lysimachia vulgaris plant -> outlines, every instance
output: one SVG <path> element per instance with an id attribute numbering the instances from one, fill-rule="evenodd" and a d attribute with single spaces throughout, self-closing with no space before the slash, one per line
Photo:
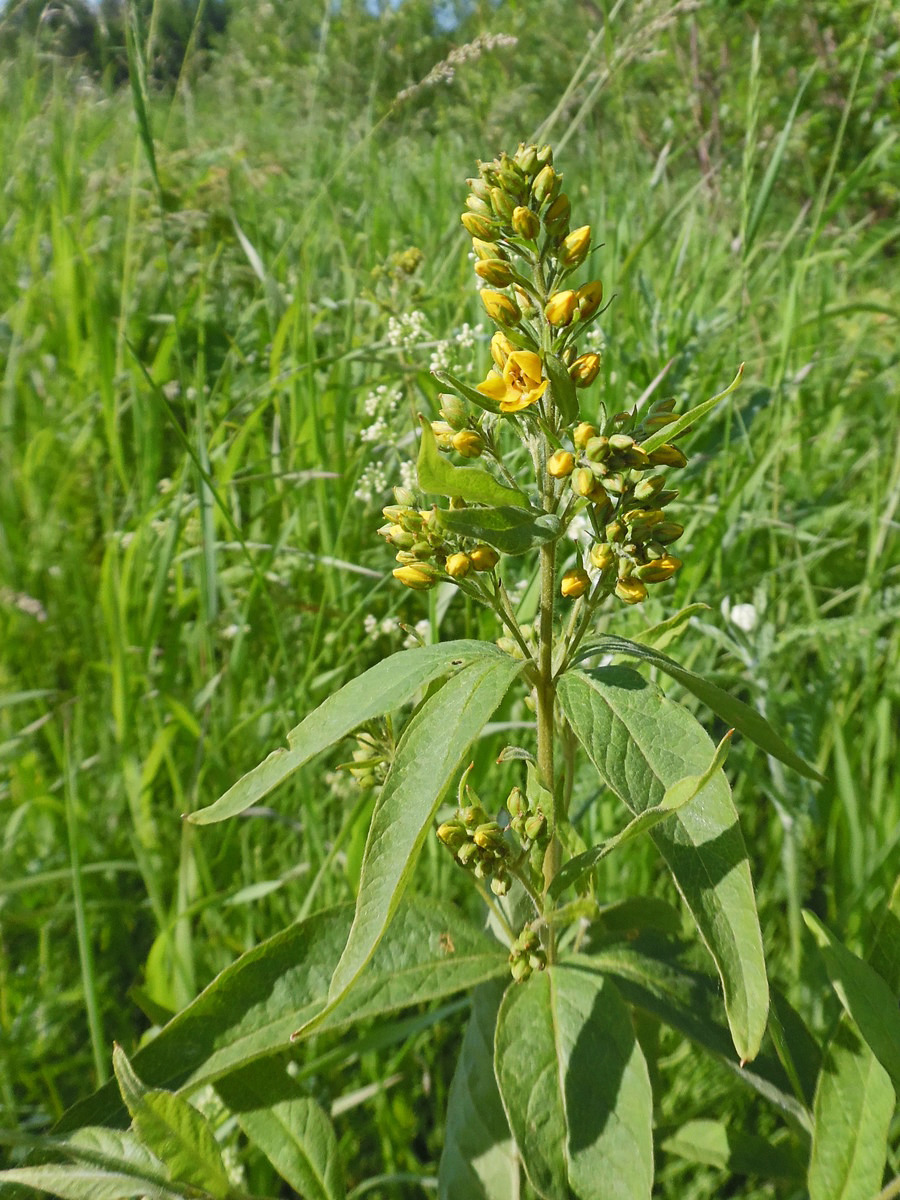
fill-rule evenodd
<path id="1" fill-rule="evenodd" d="M 409 590 L 453 587 L 496 614 L 496 641 L 456 640 L 401 650 L 346 684 L 292 731 L 287 741 L 213 804 L 187 818 L 199 827 L 245 812 L 320 752 L 355 737 L 349 768 L 362 787 L 360 812 L 374 800 L 355 903 L 310 913 L 236 962 L 150 1043 L 116 1069 L 136 1126 L 147 1105 L 212 1084 L 251 1140 L 301 1195 L 330 1200 L 344 1194 L 331 1122 L 302 1084 L 304 1043 L 416 1006 L 428 1013 L 455 993 L 471 994 L 471 1012 L 450 1094 L 438 1183 L 441 1200 L 510 1200 L 532 1194 L 551 1200 L 650 1197 L 654 1176 L 653 1036 L 643 1032 L 661 1021 L 702 1047 L 770 1102 L 800 1146 L 810 1127 L 811 1094 L 791 1043 L 806 1036 L 797 1015 L 780 1001 L 772 1050 L 762 1045 L 769 1012 L 769 991 L 749 862 L 723 765 L 734 730 L 807 777 L 816 774 L 755 711 L 661 651 L 686 622 L 682 612 L 630 639 L 604 630 L 678 575 L 681 524 L 670 515 L 686 432 L 739 384 L 681 414 L 651 386 L 630 411 L 608 411 L 596 397 L 601 358 L 580 346 L 604 302 L 588 225 L 575 226 L 550 147 L 525 146 L 479 167 L 461 220 L 473 243 L 484 308 L 494 325 L 489 373 L 468 383 L 441 371 L 438 419 L 421 418 L 416 487 L 399 487 L 379 532 L 397 559 L 392 575 Z M 603 898 L 597 864 L 643 836 L 652 839 L 684 902 L 681 914 L 660 897 Z M 413 873 L 427 839 L 435 836 L 483 899 L 474 918 L 447 900 L 414 893 Z M 602 843 L 588 846 L 571 820 L 570 800 L 589 772 L 595 781 L 587 793 L 620 800 L 622 825 Z M 690 712 L 626 661 L 673 678 L 723 720 L 729 731 L 717 747 Z M 518 746 L 499 744 L 479 776 L 471 749 L 512 706 L 524 720 Z M 67 1115 L 68 1127 L 96 1124 L 119 1110 L 108 1088 Z M 685 965 L 687 916 L 716 974 Z M 509 585 L 513 578 L 534 580 L 523 596 Z"/>

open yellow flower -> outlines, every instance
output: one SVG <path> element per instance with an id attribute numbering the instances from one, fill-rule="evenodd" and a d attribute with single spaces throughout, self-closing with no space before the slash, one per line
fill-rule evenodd
<path id="1" fill-rule="evenodd" d="M 477 391 L 499 402 L 501 413 L 516 413 L 539 401 L 550 382 L 542 377 L 542 365 L 539 355 L 532 351 L 514 350 L 508 355 L 501 374 L 491 373 L 485 381 L 477 385 Z"/>

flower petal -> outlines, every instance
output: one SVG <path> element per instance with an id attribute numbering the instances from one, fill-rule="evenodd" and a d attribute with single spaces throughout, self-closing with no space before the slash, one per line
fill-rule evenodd
<path id="1" fill-rule="evenodd" d="M 477 384 L 477 390 L 483 394 L 491 398 L 502 402 L 508 395 L 510 390 L 507 384 L 501 376 L 492 372 L 482 383 Z"/>

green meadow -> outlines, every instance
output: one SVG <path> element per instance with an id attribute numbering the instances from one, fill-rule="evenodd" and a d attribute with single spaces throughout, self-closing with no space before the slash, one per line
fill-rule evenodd
<path id="1" fill-rule="evenodd" d="M 900 22 L 889 4 L 526 0 L 474 4 L 440 21 L 428 3 L 308 5 L 277 1 L 231 8 L 223 32 L 189 38 L 173 66 L 156 6 L 121 30 L 104 61 L 67 53 L 52 22 L 8 47 L 0 68 L 0 1118 L 10 1166 L 74 1104 L 110 1078 L 113 1042 L 131 1053 L 242 953 L 309 913 L 355 897 L 372 800 L 345 768 L 353 744 L 321 757 L 238 819 L 205 828 L 182 822 L 282 744 L 288 731 L 346 681 L 413 640 L 498 636 L 491 619 L 451 587 L 413 594 L 392 580 L 393 555 L 375 533 L 414 453 L 418 412 L 437 417 L 436 366 L 477 382 L 489 368 L 489 334 L 460 217 L 474 165 L 524 141 L 551 142 L 572 203 L 603 245 L 590 259 L 610 301 L 590 348 L 603 349 L 601 376 L 585 403 L 626 411 L 668 363 L 660 390 L 683 410 L 723 390 L 745 362 L 742 386 L 691 434 L 671 516 L 685 526 L 682 571 L 641 606 L 610 608 L 598 627 L 626 637 L 696 604 L 666 652 L 758 710 L 825 778 L 811 783 L 736 735 L 726 766 L 753 870 L 770 979 L 823 1042 L 842 1012 L 801 912 L 808 908 L 864 959 L 896 882 L 900 860 L 900 304 Z M 444 1107 L 468 1011 L 463 998 L 407 1010 L 344 1039 L 327 1033 L 289 1053 L 306 1088 L 333 1117 L 350 1192 L 394 1199 L 435 1194 Z M 777 1148 L 787 1137 L 780 1116 L 730 1070 L 663 1029 L 655 1062 L 657 1193 L 660 1197 L 804 1198 L 804 1180 L 678 1132 L 685 1122 L 724 1122 Z M 642 839 L 597 869 L 600 899 L 609 904 L 642 890 L 680 904 L 651 843 Z M 292 1196 L 212 1095 L 204 1100 L 247 1191 Z M 479 909 L 465 876 L 431 837 L 415 872 L 414 890 Z M 588 846 L 621 827 L 619 805 L 588 775 L 575 781 L 573 808 Z M 720 739 L 727 728 L 670 679 L 659 680 Z M 900 1175 L 900 1127 L 895 1114 L 884 1185 Z M 530 579 L 512 567 L 509 582 L 527 602 Z"/>

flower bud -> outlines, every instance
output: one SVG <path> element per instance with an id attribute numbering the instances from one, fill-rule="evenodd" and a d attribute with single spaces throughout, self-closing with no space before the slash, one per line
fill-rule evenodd
<path id="1" fill-rule="evenodd" d="M 609 439 L 609 443 L 612 450 L 619 452 L 630 449 L 634 444 L 634 438 L 626 434 L 613 434 Z"/>
<path id="2" fill-rule="evenodd" d="M 488 822 L 478 827 L 473 836 L 473 840 L 481 849 L 498 854 L 506 853 L 506 846 L 503 840 L 503 835 L 499 825 L 495 822 Z"/>
<path id="3" fill-rule="evenodd" d="M 633 578 L 620 579 L 615 586 L 615 593 L 617 597 L 627 604 L 631 605 L 640 603 L 647 598 L 647 589 L 639 579 Z"/>
<path id="4" fill-rule="evenodd" d="M 687 459 L 680 449 L 671 444 L 665 444 L 648 453 L 648 457 L 651 464 L 679 468 L 687 466 Z"/>
<path id="5" fill-rule="evenodd" d="M 653 530 L 653 539 L 662 544 L 666 545 L 680 538 L 684 532 L 684 527 L 676 522 L 663 521 L 656 525 Z"/>
<path id="6" fill-rule="evenodd" d="M 492 878 L 490 886 L 493 894 L 499 897 L 505 896 L 509 890 L 511 883 L 509 875 L 505 871 L 496 875 Z"/>
<path id="7" fill-rule="evenodd" d="M 416 540 L 415 534 L 404 529 L 399 525 L 392 525 L 390 529 L 387 540 L 398 549 L 409 550 L 414 546 Z"/>
<path id="8" fill-rule="evenodd" d="M 529 964 L 527 958 L 522 958 L 516 957 L 511 960 L 510 965 L 511 972 L 514 982 L 519 983 L 523 983 L 529 978 L 532 973 L 532 969 Z"/>
<path id="9" fill-rule="evenodd" d="M 491 205 L 495 214 L 505 223 L 509 224 L 515 205 L 513 200 L 510 196 L 502 187 L 492 187 L 490 195 L 491 197 Z"/>
<path id="10" fill-rule="evenodd" d="M 483 178 L 471 178 L 466 180 L 467 185 L 470 191 L 479 198 L 486 201 L 490 198 L 490 185 Z"/>
<path id="11" fill-rule="evenodd" d="M 473 804 L 461 809 L 459 813 L 459 817 L 467 828 L 474 830 L 478 826 L 487 822 L 489 818 L 483 807 L 479 804 Z"/>
<path id="12" fill-rule="evenodd" d="M 609 439 L 602 435 L 590 438 L 583 448 L 585 456 L 590 462 L 600 463 L 609 457 L 610 451 Z"/>
<path id="13" fill-rule="evenodd" d="M 513 281 L 514 271 L 508 262 L 499 258 L 491 258 L 489 259 L 480 259 L 474 265 L 475 273 L 481 278 L 497 287 L 506 287 Z"/>
<path id="14" fill-rule="evenodd" d="M 499 323 L 510 326 L 517 324 L 522 314 L 516 304 L 507 296 L 501 293 L 487 289 L 481 289 L 480 296 L 484 307 L 489 317 Z"/>
<path id="15" fill-rule="evenodd" d="M 416 505 L 416 499 L 414 494 L 410 489 L 399 486 L 394 486 L 393 493 L 397 504 L 408 508 Z"/>
<path id="16" fill-rule="evenodd" d="M 492 336 L 490 345 L 491 355 L 494 362 L 501 371 L 505 365 L 510 353 L 514 352 L 515 347 L 505 334 L 500 331 L 496 331 Z"/>
<path id="17" fill-rule="evenodd" d="M 393 570 L 392 575 L 410 589 L 420 591 L 430 590 L 438 582 L 439 576 L 435 567 L 428 563 L 422 562 L 414 564 L 405 565 Z"/>
<path id="18" fill-rule="evenodd" d="M 561 185 L 561 178 L 548 163 L 542 167 L 532 183 L 532 192 L 539 203 L 543 204 L 546 200 L 551 199 L 557 194 Z"/>
<path id="19" fill-rule="evenodd" d="M 537 150 L 537 163 L 542 166 L 553 163 L 553 152 L 551 144 L 545 144 Z"/>
<path id="20" fill-rule="evenodd" d="M 649 458 L 647 454 L 640 445 L 635 444 L 623 453 L 626 464 L 631 468 L 639 471 L 649 469 L 651 465 Z"/>
<path id="21" fill-rule="evenodd" d="M 511 219 L 512 228 L 517 235 L 531 241 L 537 237 L 540 231 L 540 219 L 530 208 L 523 206 L 516 206 L 513 211 Z"/>
<path id="22" fill-rule="evenodd" d="M 603 298 L 603 287 L 601 281 L 592 281 L 579 288 L 576 293 L 578 313 L 580 320 L 587 320 L 595 314 L 599 308 Z"/>
<path id="23" fill-rule="evenodd" d="M 522 815 L 527 812 L 527 802 L 524 795 L 518 786 L 514 786 L 511 791 L 505 803 L 505 807 L 511 818 L 515 818 Z"/>
<path id="24" fill-rule="evenodd" d="M 497 241 L 500 236 L 500 228 L 485 216 L 474 212 L 467 211 L 461 215 L 461 221 L 468 233 L 473 237 L 485 242 Z"/>
<path id="25" fill-rule="evenodd" d="M 613 543 L 620 543 L 624 542 L 626 531 L 624 524 L 617 520 L 606 525 L 605 529 L 605 533 L 607 541 Z"/>
<path id="26" fill-rule="evenodd" d="M 663 508 L 674 500 L 679 494 L 677 490 L 668 489 L 660 491 L 656 497 L 656 502 L 657 506 Z"/>
<path id="27" fill-rule="evenodd" d="M 556 293 L 551 297 L 544 309 L 545 317 L 552 326 L 567 326 L 571 321 L 575 313 L 577 305 L 576 292 L 569 290 L 565 290 Z"/>
<path id="28" fill-rule="evenodd" d="M 667 555 L 636 568 L 634 573 L 636 577 L 646 583 L 660 582 L 672 577 L 682 565 L 682 560 Z"/>
<path id="29" fill-rule="evenodd" d="M 652 499 L 660 493 L 665 483 L 665 477 L 661 475 L 643 477 L 636 485 L 634 489 L 634 498 L 639 501 L 644 501 Z"/>
<path id="30" fill-rule="evenodd" d="M 571 203 L 566 193 L 560 193 L 550 205 L 544 216 L 545 227 L 552 234 L 560 234 L 567 224 L 571 213 Z"/>
<path id="31" fill-rule="evenodd" d="M 596 543 L 591 547 L 590 554 L 590 561 L 595 568 L 601 571 L 606 570 L 615 560 L 615 556 L 611 546 L 607 543 Z"/>
<path id="32" fill-rule="evenodd" d="M 592 472 L 587 468 L 579 468 L 572 473 L 570 484 L 571 488 L 574 494 L 584 497 L 588 497 L 594 489 L 594 477 Z"/>
<path id="33" fill-rule="evenodd" d="M 499 561 L 499 554 L 495 549 L 485 544 L 479 544 L 469 553 L 469 557 L 473 566 L 476 571 L 483 572 L 490 571 L 496 566 Z"/>
<path id="34" fill-rule="evenodd" d="M 452 448 L 464 458 L 475 458 L 480 457 L 484 450 L 485 444 L 480 434 L 475 431 L 465 429 L 454 433 L 452 440 Z"/>
<path id="35" fill-rule="evenodd" d="M 518 148 L 513 157 L 513 160 L 523 173 L 527 176 L 533 175 L 538 166 L 537 148 L 533 145 L 520 143 Z"/>
<path id="36" fill-rule="evenodd" d="M 598 353 L 590 352 L 577 357 L 569 368 L 569 375 L 577 387 L 586 387 L 593 383 L 599 373 L 601 362 L 601 357 Z"/>
<path id="37" fill-rule="evenodd" d="M 471 560 L 465 553 L 457 552 L 448 557 L 445 564 L 445 571 L 452 578 L 457 579 L 464 578 L 469 572 L 472 566 Z"/>
<path id="38" fill-rule="evenodd" d="M 433 421 L 430 423 L 432 432 L 439 449 L 447 450 L 451 448 L 454 431 L 450 424 L 445 421 Z"/>
<path id="39" fill-rule="evenodd" d="M 566 450 L 560 449 L 553 454 L 550 458 L 547 465 L 548 474 L 554 478 L 563 478 L 568 477 L 572 473 L 575 463 L 574 455 L 570 452 Z"/>
<path id="40" fill-rule="evenodd" d="M 539 840 L 546 828 L 546 820 L 542 812 L 538 811 L 526 818 L 524 825 L 524 830 L 525 836 L 528 840 L 533 841 Z"/>
<path id="41" fill-rule="evenodd" d="M 456 818 L 440 825 L 436 832 L 438 839 L 445 845 L 455 851 L 467 840 L 467 832 L 461 821 Z"/>
<path id="42" fill-rule="evenodd" d="M 610 495 L 622 495 L 626 489 L 626 483 L 621 474 L 615 473 L 604 476 L 600 482 L 604 488 Z"/>
<path id="43" fill-rule="evenodd" d="M 664 520 L 664 513 L 659 509 L 649 509 L 638 508 L 631 509 L 624 513 L 624 521 L 631 526 L 639 526 L 648 529 L 658 524 Z"/>
<path id="44" fill-rule="evenodd" d="M 585 570 L 581 568 L 574 568 L 565 572 L 562 577 L 560 590 L 564 598 L 573 599 L 580 597 L 587 591 L 590 585 L 590 578 Z"/>
<path id="45" fill-rule="evenodd" d="M 480 851 L 473 841 L 467 841 L 460 845 L 455 855 L 462 866 L 467 866 L 480 857 Z"/>
<path id="46" fill-rule="evenodd" d="M 573 439 L 576 449 L 583 450 L 590 439 L 596 436 L 597 431 L 594 425 L 582 421 L 574 430 Z"/>
<path id="47" fill-rule="evenodd" d="M 482 241 L 477 238 L 473 238 L 472 241 L 473 250 L 479 260 L 485 260 L 497 258 L 505 259 L 505 252 L 496 244 Z"/>
<path id="48" fill-rule="evenodd" d="M 434 545 L 431 541 L 422 539 L 413 542 L 410 551 L 414 559 L 424 561 L 430 559 L 434 553 Z"/>
<path id="49" fill-rule="evenodd" d="M 471 193 L 465 200 L 466 207 L 469 211 L 478 215 L 490 218 L 493 215 L 490 203 L 485 199 L 483 199 Z"/>
<path id="50" fill-rule="evenodd" d="M 579 266 L 586 257 L 590 246 L 591 232 L 591 225 L 585 225 L 568 234 L 557 252 L 557 256 L 561 264 L 567 268 L 573 268 Z"/>
<path id="51" fill-rule="evenodd" d="M 452 429 L 458 431 L 466 427 L 468 420 L 468 409 L 464 401 L 454 394 L 442 393 L 438 395 L 440 415 Z"/>

